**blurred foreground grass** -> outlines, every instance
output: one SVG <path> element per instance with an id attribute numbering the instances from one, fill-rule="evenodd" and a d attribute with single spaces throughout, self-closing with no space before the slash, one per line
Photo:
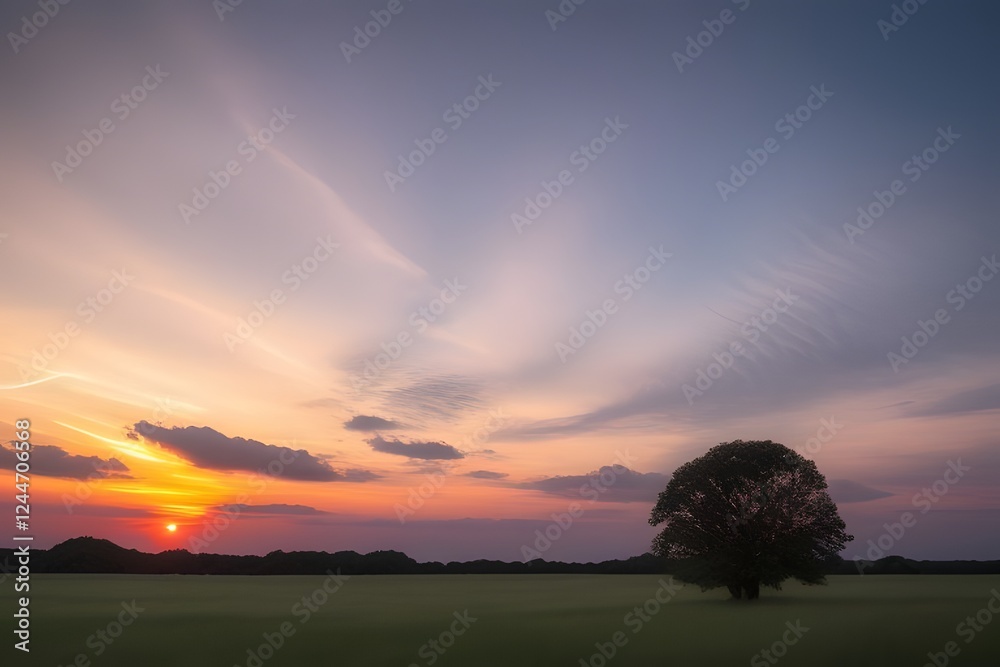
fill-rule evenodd
<path id="1" fill-rule="evenodd" d="M 4 590 L 7 645 L 3 665 L 81 665 L 142 667 L 173 666 L 257 667 L 425 665 L 452 666 L 555 667 L 603 664 L 596 642 L 615 655 L 605 662 L 610 666 L 687 666 L 769 665 L 760 651 L 780 642 L 789 622 L 808 629 L 777 662 L 784 666 L 920 667 L 929 661 L 927 652 L 941 652 L 953 640 L 960 652 L 948 662 L 959 667 L 1000 666 L 1000 614 L 980 612 L 1000 585 L 1000 576 L 831 576 L 827 587 L 806 587 L 792 582 L 781 593 L 766 589 L 757 603 L 728 601 L 724 590 L 701 593 L 696 587 L 686 586 L 664 604 L 651 602 L 663 577 L 642 575 L 591 576 L 553 575 L 353 576 L 313 612 L 301 599 L 321 589 L 326 576 L 233 577 L 217 576 L 33 575 L 31 655 L 12 649 L 12 591 Z M 115 639 L 115 622 L 132 599 L 142 611 Z M 292 632 L 277 651 L 259 650 L 268 632 L 276 644 L 283 622 Z M 956 633 L 958 624 L 979 612 L 981 630 Z M 993 608 L 1000 609 L 999 592 Z"/>

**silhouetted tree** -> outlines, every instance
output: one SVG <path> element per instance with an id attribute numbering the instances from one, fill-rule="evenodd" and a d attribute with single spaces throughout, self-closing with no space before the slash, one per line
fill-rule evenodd
<path id="1" fill-rule="evenodd" d="M 827 483 L 815 464 L 781 444 L 770 441 L 735 441 L 715 446 L 704 455 L 681 466 L 674 473 L 651 513 L 650 524 L 665 526 L 653 542 L 653 552 L 662 557 L 679 560 L 677 579 L 698 585 L 704 590 L 726 585 L 734 598 L 757 599 L 761 585 L 780 589 L 780 583 L 791 576 L 808 584 L 826 583 L 822 573 L 824 561 L 834 557 L 854 537 L 845 533 L 845 525 L 827 491 Z"/>

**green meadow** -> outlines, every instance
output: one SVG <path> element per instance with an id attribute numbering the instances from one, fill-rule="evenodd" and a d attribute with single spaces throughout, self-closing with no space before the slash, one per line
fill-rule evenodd
<path id="1" fill-rule="evenodd" d="M 787 585 L 781 593 L 766 589 L 757 603 L 730 601 L 722 590 L 703 593 L 691 585 L 676 591 L 665 578 L 652 575 L 580 576 L 569 575 L 399 576 L 353 576 L 340 582 L 324 576 L 223 577 L 219 576 L 40 575 L 31 577 L 31 656 L 13 650 L 9 629 L 4 665 L 185 666 L 379 666 L 383 665 L 494 666 L 499 667 L 609 665 L 697 667 L 727 665 L 918 667 L 929 663 L 928 653 L 939 653 L 938 662 L 967 667 L 1000 666 L 1000 614 L 989 611 L 988 602 L 1000 586 L 1000 576 L 833 576 L 826 587 Z M 1000 611 L 1000 592 L 992 606 Z M 944 654 L 949 641 L 954 656 Z"/>

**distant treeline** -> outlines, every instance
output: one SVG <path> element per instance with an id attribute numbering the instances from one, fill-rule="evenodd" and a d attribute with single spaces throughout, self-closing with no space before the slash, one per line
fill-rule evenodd
<path id="1" fill-rule="evenodd" d="M 420 563 L 398 551 L 377 551 L 363 555 L 353 551 L 327 552 L 304 551 L 292 552 L 275 551 L 263 556 L 247 556 L 191 553 L 186 550 L 172 550 L 154 554 L 123 548 L 107 540 L 85 537 L 69 539 L 47 550 L 31 550 L 30 555 L 31 573 L 185 574 L 240 575 L 315 575 L 339 570 L 344 574 L 669 574 L 675 564 L 648 553 L 623 560 L 612 560 L 595 563 L 569 563 L 554 561 L 507 562 L 492 560 L 441 563 L 437 562 Z M 856 563 L 838 558 L 827 563 L 826 570 L 829 574 L 1000 574 L 1000 561 L 915 561 L 891 555 L 876 561 Z M 0 572 L 15 573 L 18 565 L 13 549 L 0 549 Z"/>

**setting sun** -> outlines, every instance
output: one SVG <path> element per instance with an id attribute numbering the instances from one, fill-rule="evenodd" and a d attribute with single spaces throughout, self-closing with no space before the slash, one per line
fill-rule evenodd
<path id="1" fill-rule="evenodd" d="M 177 526 L 174 524 L 167 524 L 166 529 L 170 532 L 174 532 L 177 530 Z"/>

